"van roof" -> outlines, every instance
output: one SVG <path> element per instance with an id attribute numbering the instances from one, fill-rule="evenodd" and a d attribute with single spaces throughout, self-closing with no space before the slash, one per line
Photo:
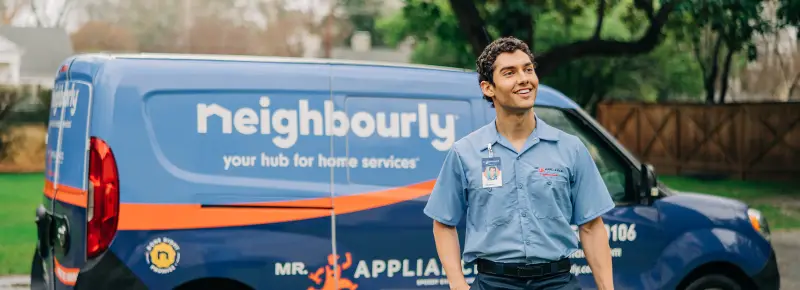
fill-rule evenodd
<path id="1" fill-rule="evenodd" d="M 365 61 L 334 59 L 267 56 L 236 55 L 214 54 L 190 54 L 168 53 L 90 53 L 75 56 L 76 60 L 85 57 L 97 57 L 109 59 L 135 59 L 164 60 L 184 60 L 217 61 L 255 62 L 278 63 L 315 64 L 350 65 L 373 67 L 389 67 L 406 68 L 430 70 L 454 73 L 477 74 L 474 70 L 459 68 L 441 66 L 417 64 L 374 61 Z M 557 90 L 540 83 L 536 104 L 540 105 L 574 109 L 581 107 L 571 99 Z"/>
<path id="2" fill-rule="evenodd" d="M 457 68 L 440 66 L 416 64 L 373 61 L 364 61 L 336 59 L 310 58 L 290 57 L 268 56 L 235 55 L 213 54 L 182 54 L 160 53 L 137 53 L 135 54 L 110 54 L 109 56 L 113 58 L 140 59 L 161 59 L 184 60 L 234 61 L 255 62 L 286 63 L 326 64 L 362 65 L 367 66 L 380 66 L 427 69 L 460 72 L 473 72 L 472 70 Z"/>

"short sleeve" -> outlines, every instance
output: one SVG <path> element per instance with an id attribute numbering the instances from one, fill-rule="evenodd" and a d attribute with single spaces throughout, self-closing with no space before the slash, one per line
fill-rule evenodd
<path id="1" fill-rule="evenodd" d="M 429 217 L 443 224 L 454 226 L 459 223 L 466 209 L 466 201 L 465 197 L 466 181 L 463 168 L 460 157 L 455 148 L 451 148 L 446 156 L 433 189 L 430 195 L 427 203 L 423 211 Z"/>
<path id="2" fill-rule="evenodd" d="M 609 193 L 595 162 L 584 144 L 578 140 L 577 149 L 573 172 L 573 181 L 571 193 L 573 198 L 573 210 L 571 223 L 577 225 L 582 225 L 604 214 L 614 208 L 615 204 Z"/>

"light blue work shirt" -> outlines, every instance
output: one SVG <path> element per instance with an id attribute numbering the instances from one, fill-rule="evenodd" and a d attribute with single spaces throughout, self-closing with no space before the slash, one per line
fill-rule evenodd
<path id="1" fill-rule="evenodd" d="M 521 151 L 517 152 L 508 140 L 498 133 L 494 121 L 455 142 L 447 155 L 424 211 L 426 215 L 444 224 L 454 226 L 466 215 L 466 230 L 463 258 L 466 263 L 482 258 L 497 262 L 524 263 L 539 263 L 553 261 L 567 257 L 578 249 L 578 237 L 570 225 L 581 225 L 611 210 L 615 205 L 586 146 L 577 137 L 550 126 L 536 116 L 536 128 L 526 141 Z M 492 155 L 501 159 L 502 187 L 484 188 L 482 181 L 482 159 L 490 157 L 487 144 L 492 146 Z"/>

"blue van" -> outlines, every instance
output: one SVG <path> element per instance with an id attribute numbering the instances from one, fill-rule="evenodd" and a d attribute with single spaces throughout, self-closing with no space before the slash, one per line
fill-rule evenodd
<path id="1" fill-rule="evenodd" d="M 50 113 L 43 203 L 37 210 L 38 246 L 32 262 L 32 289 L 450 289 L 436 252 L 429 219 L 422 211 L 445 155 L 455 141 L 494 119 L 494 110 L 482 98 L 475 73 L 448 68 L 325 60 L 213 56 L 144 54 L 126 55 L 87 54 L 71 57 L 58 69 Z M 738 201 L 698 194 L 676 192 L 658 182 L 652 168 L 640 162 L 576 104 L 557 90 L 541 85 L 534 110 L 544 121 L 582 139 L 594 156 L 617 207 L 604 216 L 612 251 L 616 289 L 779 289 L 779 276 L 767 222 L 759 212 Z M 574 252 L 572 272 L 587 289 L 595 286 L 582 251 Z M 477 266 L 463 265 L 469 282 L 475 278 Z"/>

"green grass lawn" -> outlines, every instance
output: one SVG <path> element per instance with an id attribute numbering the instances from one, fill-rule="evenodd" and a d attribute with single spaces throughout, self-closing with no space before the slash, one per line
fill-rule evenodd
<path id="1" fill-rule="evenodd" d="M 44 179 L 42 173 L 36 174 L 0 174 L 0 275 L 17 274 L 27 274 L 30 270 L 31 259 L 35 248 L 36 238 L 35 215 L 35 209 L 43 201 L 43 187 Z"/>
<path id="2" fill-rule="evenodd" d="M 34 220 L 36 206 L 42 202 L 43 175 L 39 174 L 0 174 L 0 275 L 17 274 L 28 274 L 32 255 L 35 248 L 36 234 Z M 789 184 L 745 181 L 703 181 L 681 177 L 662 176 L 662 181 L 672 188 L 677 190 L 704 193 L 735 198 L 749 203 L 762 210 L 769 220 L 771 227 L 775 229 L 800 228 L 800 186 L 793 186 Z M 798 208 L 786 207 L 793 202 L 798 204 Z"/>

